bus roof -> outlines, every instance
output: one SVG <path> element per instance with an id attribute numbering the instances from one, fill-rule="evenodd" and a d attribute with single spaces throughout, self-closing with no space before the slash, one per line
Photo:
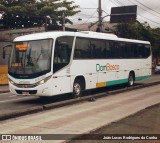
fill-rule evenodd
<path id="1" fill-rule="evenodd" d="M 55 31 L 53 32 L 49 32 L 37 33 L 25 35 L 17 37 L 14 40 L 14 42 L 24 41 L 37 40 L 44 39 L 55 38 L 61 36 L 75 36 L 80 37 L 93 38 L 113 40 L 119 41 L 132 42 L 139 43 L 150 44 L 150 42 L 148 41 L 136 40 L 132 39 L 120 38 L 113 34 L 103 33 L 87 31 L 75 32 L 59 31 Z"/>

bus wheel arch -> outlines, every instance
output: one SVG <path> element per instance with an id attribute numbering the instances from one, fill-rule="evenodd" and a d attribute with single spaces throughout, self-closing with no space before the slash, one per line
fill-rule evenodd
<path id="1" fill-rule="evenodd" d="M 77 76 L 74 81 L 73 86 L 73 91 L 72 96 L 73 98 L 77 98 L 81 96 L 82 95 L 82 91 L 86 89 L 86 84 L 84 76 Z"/>
<path id="2" fill-rule="evenodd" d="M 130 71 L 128 77 L 128 86 L 133 86 L 135 81 L 135 72 L 134 71 Z"/>

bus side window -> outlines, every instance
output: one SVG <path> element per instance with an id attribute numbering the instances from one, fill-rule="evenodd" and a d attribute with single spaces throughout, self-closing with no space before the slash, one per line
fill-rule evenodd
<path id="1" fill-rule="evenodd" d="M 59 37 L 57 38 L 54 50 L 54 58 L 53 67 L 53 71 L 55 72 L 59 70 L 69 64 L 71 56 L 71 52 L 73 43 L 73 37 L 71 36 L 61 36 L 63 37 Z"/>
<path id="2" fill-rule="evenodd" d="M 110 41 L 109 44 L 110 49 L 111 47 L 111 55 L 113 59 L 116 58 L 120 58 L 119 53 L 119 47 L 118 42 L 114 41 Z"/>
<path id="3" fill-rule="evenodd" d="M 112 54 L 111 51 L 112 53 L 110 46 L 109 45 L 109 41 L 106 41 L 106 58 L 109 59 L 113 56 L 111 56 Z"/>
<path id="4" fill-rule="evenodd" d="M 74 55 L 74 59 L 91 59 L 92 58 L 92 54 L 90 40 L 85 38 L 81 38 L 77 37 L 76 39 L 75 48 Z"/>
<path id="5" fill-rule="evenodd" d="M 144 48 L 142 44 L 137 44 L 138 52 L 138 58 L 144 58 Z"/>
<path id="6" fill-rule="evenodd" d="M 148 58 L 149 57 L 151 53 L 150 49 L 150 45 L 145 45 L 145 58 Z"/>
<path id="7" fill-rule="evenodd" d="M 126 56 L 128 51 L 126 45 L 126 43 L 124 42 L 118 42 L 119 48 L 119 57 L 122 58 L 126 58 Z"/>
<path id="8" fill-rule="evenodd" d="M 103 59 L 107 58 L 106 57 L 105 42 L 104 40 L 98 39 L 99 40 L 95 39 L 91 39 L 91 46 L 92 54 L 92 58 Z"/>

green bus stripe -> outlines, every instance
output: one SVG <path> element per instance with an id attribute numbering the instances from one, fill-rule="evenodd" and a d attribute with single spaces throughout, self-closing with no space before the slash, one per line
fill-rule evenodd
<path id="1" fill-rule="evenodd" d="M 147 75 L 149 76 L 144 76 L 136 77 L 135 81 L 136 80 L 143 80 L 151 77 L 151 75 Z"/>
<path id="2" fill-rule="evenodd" d="M 128 79 L 119 79 L 121 80 L 108 81 L 106 83 L 107 86 L 112 86 L 113 85 L 127 83 L 128 81 Z"/>
<path id="3" fill-rule="evenodd" d="M 107 81 L 106 84 L 106 86 L 112 86 L 113 85 L 127 83 L 128 81 L 128 79 L 121 79 L 119 80 Z M 146 76 L 142 76 L 138 77 L 137 76 L 135 80 L 143 80 L 148 78 L 152 76 L 150 75 Z M 98 87 L 102 87 L 102 86 L 98 86 L 99 85 L 101 85 L 103 83 L 103 85 L 104 88 L 104 82 L 102 82 L 101 83 L 97 83 L 97 86 Z"/>

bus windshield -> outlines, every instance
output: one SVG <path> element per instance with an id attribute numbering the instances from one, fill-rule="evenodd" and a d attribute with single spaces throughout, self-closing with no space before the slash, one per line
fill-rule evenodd
<path id="1" fill-rule="evenodd" d="M 15 77 L 32 78 L 37 77 L 46 73 L 50 71 L 51 69 L 51 60 L 52 46 L 53 40 L 49 39 L 44 39 L 46 40 L 41 40 L 22 42 L 17 42 L 13 44 L 13 48 L 11 54 L 9 65 L 9 74 Z"/>

